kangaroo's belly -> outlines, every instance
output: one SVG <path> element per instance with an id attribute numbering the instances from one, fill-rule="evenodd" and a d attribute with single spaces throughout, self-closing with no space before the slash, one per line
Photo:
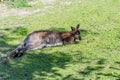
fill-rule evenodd
<path id="1" fill-rule="evenodd" d="M 57 43 L 51 44 L 46 44 L 46 47 L 54 46 L 63 45 L 63 43 L 61 42 Z"/>
<path id="2" fill-rule="evenodd" d="M 49 47 L 54 46 L 63 45 L 63 43 L 61 42 L 53 44 L 51 44 L 43 43 L 38 46 L 35 47 L 29 50 L 31 50 L 40 49 L 44 47 Z"/>

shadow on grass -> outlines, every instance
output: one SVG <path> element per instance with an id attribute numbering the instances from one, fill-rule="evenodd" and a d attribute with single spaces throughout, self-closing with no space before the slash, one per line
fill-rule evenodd
<path id="1" fill-rule="evenodd" d="M 96 66 L 91 66 L 93 65 L 89 66 L 89 65 L 81 71 L 79 71 L 79 74 L 84 76 L 88 76 L 92 73 L 97 71 L 96 77 L 97 76 L 101 75 L 107 77 L 112 77 L 117 80 L 120 80 L 120 75 L 116 73 L 117 74 L 109 73 L 104 73 L 104 69 L 105 69 L 106 66 L 104 65 L 109 64 L 105 61 L 107 60 L 102 58 L 96 59 L 87 58 L 83 58 L 79 61 L 82 61 L 79 63 L 89 64 L 93 61 L 96 61 L 94 62 L 98 65 Z M 112 67 L 112 65 L 107 69 L 115 70 L 116 71 L 117 69 L 118 73 L 120 69 L 118 68 Z M 120 63 L 118 62 L 114 62 L 118 64 Z M 96 79 L 99 78 L 98 76 Z M 102 71 L 103 69 L 103 72 L 101 72 Z M 99 72 L 100 70 L 100 73 Z"/>
<path id="2" fill-rule="evenodd" d="M 75 61 L 76 62 L 80 62 L 78 63 L 86 65 L 84 68 L 84 69 L 79 70 L 78 73 L 78 74 L 84 76 L 82 77 L 87 77 L 91 75 L 93 73 L 97 76 L 96 79 L 99 78 L 99 75 L 104 75 L 102 76 L 110 77 L 110 76 L 116 79 L 120 79 L 119 75 L 114 74 L 110 73 L 111 74 L 105 74 L 100 71 L 104 71 L 105 67 L 106 69 L 106 64 L 108 64 L 107 59 L 101 58 L 91 58 L 85 57 L 81 51 L 77 51 L 77 54 L 73 55 L 75 58 L 74 57 Z M 110 70 L 114 69 L 118 71 L 120 70 L 120 69 L 116 68 L 111 66 L 112 67 L 107 68 L 110 69 L 112 69 Z M 70 75 L 71 76 L 66 76 L 65 79 L 68 77 L 68 79 L 72 76 Z M 119 64 L 119 62 L 117 62 L 115 63 Z M 74 61 L 72 62 L 73 64 L 74 62 Z M 100 72 L 102 73 L 99 73 Z M 99 74 L 96 74 L 97 73 Z"/>
<path id="3" fill-rule="evenodd" d="M 84 80 L 84 78 L 80 79 L 79 79 L 72 77 L 74 75 L 71 74 L 66 76 L 61 80 Z"/>
<path id="4" fill-rule="evenodd" d="M 118 78 L 115 80 L 120 80 L 120 75 L 117 75 L 117 76 L 111 73 L 106 73 L 108 74 L 102 73 L 97 73 L 97 75 L 98 75 L 108 76 L 109 78 L 109 76 Z"/>
<path id="5" fill-rule="evenodd" d="M 88 66 L 84 69 L 85 70 L 78 72 L 84 76 L 86 75 L 90 75 L 91 72 L 95 71 L 99 71 L 105 67 L 99 66 L 95 66 L 97 67 L 92 66 Z"/>
<path id="6" fill-rule="evenodd" d="M 24 80 L 26 78 L 29 80 L 37 79 L 38 80 L 46 80 L 47 77 L 56 78 L 56 76 L 58 77 L 62 77 L 62 75 L 58 73 L 56 69 L 53 68 L 58 68 L 65 69 L 65 65 L 69 62 L 71 61 L 71 56 L 67 54 L 69 53 L 59 52 L 54 52 L 54 54 L 52 53 L 43 53 L 39 52 L 41 53 L 35 54 L 31 53 L 27 54 L 26 55 L 20 58 L 16 58 L 15 60 L 17 60 L 17 63 L 13 64 L 3 65 L 1 66 L 7 66 L 3 68 L 8 70 L 2 70 L 0 71 L 4 73 L 5 74 L 0 74 L 0 78 L 1 77 L 6 80 L 8 79 L 11 80 Z M 26 60 L 24 61 L 24 57 L 25 57 L 27 58 L 25 58 Z M 19 77 L 19 79 L 16 78 Z"/>
<path id="7" fill-rule="evenodd" d="M 120 70 L 120 68 L 110 67 L 111 69 Z"/>
<path id="8" fill-rule="evenodd" d="M 116 61 L 118 62 L 114 62 L 117 64 L 120 64 L 120 62 Z"/>
<path id="9" fill-rule="evenodd" d="M 9 51 L 10 51 L 14 48 L 18 46 L 19 45 L 9 44 L 8 42 L 12 41 L 17 39 L 16 36 L 21 36 L 19 35 L 23 36 L 27 34 L 27 28 L 21 28 L 23 27 L 19 28 L 16 28 L 12 29 L 14 28 L 9 28 L 1 29 L 0 32 L 1 32 L 0 35 L 0 53 L 5 54 Z M 9 36 L 9 35 L 13 35 L 14 36 Z"/>
<path id="10" fill-rule="evenodd" d="M 89 58 L 85 57 L 81 51 L 77 51 L 74 53 L 77 53 L 73 55 L 73 59 L 74 58 L 78 61 L 80 61 L 80 63 L 85 63 L 85 64 L 93 62 L 99 65 L 103 65 L 106 64 L 106 59 L 102 58 Z"/>
<path id="11" fill-rule="evenodd" d="M 10 40 L 14 40 L 12 39 L 6 35 L 4 35 L 0 37 L 0 53 L 5 54 L 10 50 L 15 47 L 14 43 L 13 45 L 7 43 L 9 42 L 6 41 Z"/>

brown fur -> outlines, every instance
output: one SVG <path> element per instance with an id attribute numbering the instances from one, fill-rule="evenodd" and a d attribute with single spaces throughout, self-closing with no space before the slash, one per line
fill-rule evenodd
<path id="1" fill-rule="evenodd" d="M 11 58 L 17 57 L 22 55 L 24 51 L 28 50 L 37 49 L 49 46 L 53 46 L 68 44 L 72 44 L 76 43 L 76 39 L 79 39 L 80 41 L 81 37 L 79 27 L 80 25 L 79 24 L 75 27 L 71 27 L 71 31 L 66 32 L 64 31 L 57 31 L 41 30 L 35 31 L 29 34 L 21 44 L 20 46 L 19 46 L 9 54 L 8 53 L 7 60 L 9 60 Z"/>

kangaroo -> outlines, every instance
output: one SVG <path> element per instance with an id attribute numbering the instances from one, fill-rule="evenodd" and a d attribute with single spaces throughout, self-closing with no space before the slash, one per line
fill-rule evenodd
<path id="1" fill-rule="evenodd" d="M 55 46 L 69 44 L 74 44 L 78 41 L 76 41 L 77 39 L 81 40 L 82 39 L 81 36 L 79 28 L 80 26 L 79 24 L 75 27 L 71 27 L 71 31 L 55 31 L 45 30 L 41 30 L 35 31 L 29 34 L 19 46 L 14 50 L 7 55 L 7 59 L 10 60 L 8 59 L 22 56 L 25 51 L 30 50 L 40 49 L 41 48 L 51 46 Z"/>

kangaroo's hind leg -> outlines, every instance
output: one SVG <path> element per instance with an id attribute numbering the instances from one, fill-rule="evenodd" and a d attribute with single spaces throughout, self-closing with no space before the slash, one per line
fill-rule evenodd
<path id="1" fill-rule="evenodd" d="M 25 51 L 29 50 L 33 50 L 42 48 L 46 46 L 46 45 L 47 44 L 43 43 L 38 44 L 38 42 L 34 43 L 29 43 L 20 50 L 18 55 L 16 56 L 18 57 L 22 56 Z"/>

